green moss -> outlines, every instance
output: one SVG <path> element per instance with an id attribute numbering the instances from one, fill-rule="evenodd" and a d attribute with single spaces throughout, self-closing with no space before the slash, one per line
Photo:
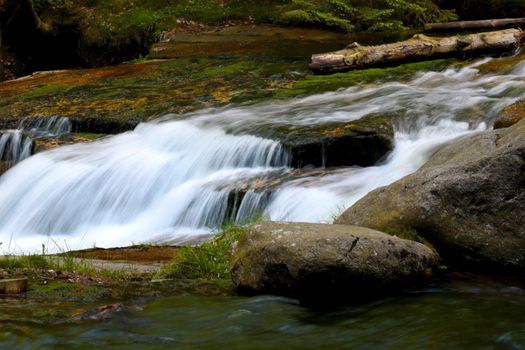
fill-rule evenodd
<path id="1" fill-rule="evenodd" d="M 421 27 L 424 23 L 433 22 L 443 22 L 458 19 L 453 11 L 443 10 L 429 0 L 414 0 L 410 1 L 400 0 L 382 0 L 369 2 L 337 0 L 292 0 L 280 6 L 279 9 L 282 14 L 277 14 L 274 19 L 280 23 L 291 25 L 302 25 L 324 27 L 345 32 L 360 31 L 379 31 L 402 30 L 411 27 Z"/>
<path id="2" fill-rule="evenodd" d="M 182 247 L 177 254 L 172 263 L 164 267 L 157 275 L 158 278 L 197 279 L 228 279 L 230 275 L 230 262 L 233 245 L 237 242 L 244 229 L 238 226 L 231 226 L 226 228 L 219 234 L 210 241 L 196 247 Z"/>
<path id="3" fill-rule="evenodd" d="M 59 95 L 67 92 L 69 88 L 67 86 L 60 84 L 46 84 L 39 86 L 35 87 L 21 94 L 18 98 L 22 99 L 26 99 L 42 97 L 46 97 Z"/>
<path id="4" fill-rule="evenodd" d="M 90 133 L 77 133 L 76 135 L 75 133 L 75 137 L 83 141 L 93 141 L 101 138 L 107 136 L 106 134 Z"/>
<path id="5" fill-rule="evenodd" d="M 53 295 L 62 295 L 62 296 L 66 293 L 70 293 L 75 291 L 79 286 L 66 280 L 51 280 L 53 282 L 33 281 L 37 283 L 31 283 L 29 292 L 30 294 L 46 295 L 50 297 Z"/>
<path id="6" fill-rule="evenodd" d="M 433 245 L 429 242 L 423 237 L 414 229 L 409 227 L 407 228 L 396 228 L 387 228 L 382 231 L 390 235 L 403 239 L 414 241 L 425 245 L 434 251 L 436 251 Z"/>
<path id="7" fill-rule="evenodd" d="M 292 84 L 290 88 L 278 92 L 275 97 L 288 97 L 334 90 L 349 87 L 357 84 L 405 80 L 412 78 L 416 72 L 425 71 L 439 71 L 450 65 L 455 60 L 449 59 L 440 59 L 436 60 L 403 64 L 395 67 L 385 68 L 374 68 L 358 70 L 330 75 L 307 75 L 305 79 L 299 80 Z"/>
<path id="8" fill-rule="evenodd" d="M 204 78 L 208 78 L 222 76 L 226 76 L 234 74 L 243 74 L 255 68 L 247 62 L 232 62 L 234 63 L 221 65 L 217 67 L 213 67 L 196 72 L 190 77 L 197 79 Z"/>
<path id="9" fill-rule="evenodd" d="M 484 64 L 477 67 L 478 70 L 482 73 L 490 73 L 501 72 L 506 71 L 512 68 L 517 64 L 525 59 L 525 53 L 523 53 L 518 55 L 509 57 L 505 57 L 495 58 Z"/>

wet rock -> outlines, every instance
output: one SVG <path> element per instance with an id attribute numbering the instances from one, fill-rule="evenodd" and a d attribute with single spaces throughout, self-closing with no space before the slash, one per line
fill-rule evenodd
<path id="1" fill-rule="evenodd" d="M 239 291 L 245 293 L 267 293 L 298 297 L 304 300 L 313 300 L 321 296 L 350 298 L 350 296 L 361 297 L 382 293 L 388 290 L 407 286 L 429 278 L 438 262 L 438 255 L 429 248 L 417 242 L 405 240 L 366 228 L 343 225 L 315 224 L 308 223 L 264 222 L 250 226 L 242 235 L 234 251 L 232 274 L 233 281 Z"/>
<path id="2" fill-rule="evenodd" d="M 499 117 L 495 120 L 494 125 L 494 129 L 506 128 L 511 126 L 515 124 L 525 117 L 525 100 L 521 100 L 509 106 L 503 109 L 503 110 Z"/>
<path id="3" fill-rule="evenodd" d="M 97 321 L 105 320 L 113 318 L 115 314 L 124 310 L 125 308 L 122 303 L 117 303 L 115 304 L 104 305 L 91 310 L 86 311 L 80 315 L 76 316 L 71 320 L 75 322 L 78 321 L 92 320 Z"/>
<path id="4" fill-rule="evenodd" d="M 0 175 L 1 175 L 6 172 L 6 171 L 10 169 L 11 165 L 11 163 L 7 161 L 0 161 Z"/>
<path id="5" fill-rule="evenodd" d="M 353 224 L 383 230 L 394 227 L 408 227 L 416 230 L 437 248 L 441 256 L 463 267 L 467 263 L 479 269 L 491 267 L 503 272 L 516 270 L 525 271 L 525 119 L 508 128 L 484 132 L 454 141 L 441 149 L 417 172 L 390 185 L 371 192 L 349 209 L 336 222 L 340 224 Z"/>
<path id="6" fill-rule="evenodd" d="M 107 134 L 116 134 L 132 130 L 141 122 L 144 120 L 140 119 L 124 118 L 98 117 L 78 117 L 80 118 L 72 117 L 71 120 L 72 126 L 71 130 L 76 133 L 84 133 Z"/>
<path id="7" fill-rule="evenodd" d="M 0 294 L 14 295 L 21 294 L 26 292 L 28 288 L 28 279 L 26 278 L 21 278 L 19 279 L 0 279 Z"/>
<path id="8" fill-rule="evenodd" d="M 13 129 L 17 129 L 20 123 L 21 119 L 19 118 L 8 118 L 4 117 L 0 119 L 0 129 L 5 130 Z"/>
<path id="9" fill-rule="evenodd" d="M 348 171 L 348 169 L 334 168 L 329 169 L 295 169 L 287 171 L 278 170 L 273 172 L 269 172 L 256 176 L 249 175 L 244 178 L 240 177 L 229 182 L 217 182 L 215 185 L 217 191 L 227 193 L 227 202 L 223 221 L 228 221 L 241 223 L 249 221 L 255 217 L 259 216 L 270 203 L 274 194 L 284 183 L 293 183 L 297 185 L 307 186 L 311 186 L 322 177 Z M 208 224 L 217 224 L 217 222 L 209 222 Z"/>
<path id="10" fill-rule="evenodd" d="M 262 136 L 280 141 L 284 148 L 291 153 L 291 166 L 298 168 L 309 166 L 320 167 L 350 166 L 354 165 L 365 166 L 373 165 L 383 158 L 394 148 L 394 132 L 390 117 L 377 116 L 375 117 L 367 117 L 351 122 L 339 122 L 320 125 L 272 128 L 260 134 Z"/>

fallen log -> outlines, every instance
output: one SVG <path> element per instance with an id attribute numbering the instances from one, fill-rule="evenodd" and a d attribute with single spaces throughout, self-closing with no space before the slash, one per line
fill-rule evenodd
<path id="1" fill-rule="evenodd" d="M 469 30 L 492 29 L 510 27 L 517 27 L 525 25 L 525 18 L 506 18 L 502 19 L 489 19 L 485 20 L 465 21 L 457 21 L 445 23 L 429 23 L 424 25 L 425 31 L 446 31 Z"/>
<path id="2" fill-rule="evenodd" d="M 362 46 L 357 43 L 350 44 L 347 48 L 339 51 L 312 55 L 309 67 L 316 74 L 328 74 L 377 66 L 383 66 L 406 62 L 454 56 L 462 56 L 490 52 L 505 52 L 519 47 L 522 43 L 525 36 L 525 32 L 520 29 L 507 29 L 503 30 L 465 35 L 459 35 L 447 37 L 429 37 L 420 33 L 405 41 L 375 46 Z"/>

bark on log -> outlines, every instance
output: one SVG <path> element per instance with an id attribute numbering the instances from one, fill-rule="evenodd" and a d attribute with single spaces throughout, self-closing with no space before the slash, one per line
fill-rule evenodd
<path id="1" fill-rule="evenodd" d="M 424 27 L 425 31 L 443 31 L 466 30 L 493 29 L 499 28 L 510 27 L 517 27 L 525 25 L 525 18 L 506 18 L 502 19 L 490 19 L 486 20 L 466 21 L 459 21 L 444 23 L 433 23 L 425 24 Z"/>
<path id="2" fill-rule="evenodd" d="M 309 68 L 317 74 L 328 74 L 377 66 L 384 66 L 398 63 L 452 56 L 460 56 L 488 52 L 505 52 L 516 48 L 520 46 L 525 36 L 525 32 L 520 29 L 509 29 L 505 30 L 447 37 L 430 37 L 420 34 L 416 35 L 412 38 L 405 41 L 376 46 L 362 46 L 357 43 L 350 44 L 347 48 L 339 51 L 312 55 Z"/>

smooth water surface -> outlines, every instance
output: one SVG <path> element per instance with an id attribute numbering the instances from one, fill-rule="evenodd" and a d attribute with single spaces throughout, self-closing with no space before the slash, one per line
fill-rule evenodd
<path id="1" fill-rule="evenodd" d="M 7 349 L 91 349 L 95 347 L 107 349 L 365 349 L 525 349 L 525 290 L 518 286 L 484 281 L 457 281 L 360 306 L 346 306 L 322 310 L 303 307 L 294 300 L 268 296 L 247 298 L 237 297 L 208 297 L 185 295 L 157 299 L 138 306 L 130 303 L 128 308 L 113 314 L 105 321 L 61 321 L 55 324 L 39 324 L 37 319 L 33 321 L 21 321 L 16 317 L 4 316 L 0 330 L 0 347 Z"/>

